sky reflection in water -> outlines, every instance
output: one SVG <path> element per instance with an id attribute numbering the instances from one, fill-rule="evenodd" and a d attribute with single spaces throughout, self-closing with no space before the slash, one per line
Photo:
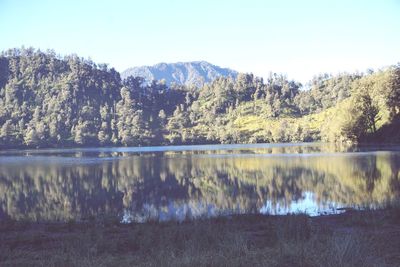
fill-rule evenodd
<path id="1" fill-rule="evenodd" d="M 55 221 L 82 220 L 104 216 L 118 216 L 122 222 L 154 220 L 179 220 L 231 214 L 255 213 L 280 214 L 303 212 L 313 216 L 322 214 L 339 212 L 337 208 L 349 207 L 364 208 L 382 207 L 399 199 L 400 148 L 396 147 L 341 148 L 319 143 L 287 144 L 187 146 L 144 148 L 54 149 L 0 152 L 0 218 L 37 221 Z"/>

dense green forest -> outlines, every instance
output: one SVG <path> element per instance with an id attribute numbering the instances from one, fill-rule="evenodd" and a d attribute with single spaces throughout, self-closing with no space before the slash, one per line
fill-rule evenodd
<path id="1" fill-rule="evenodd" d="M 119 73 L 105 64 L 97 64 L 74 55 L 62 57 L 51 51 L 44 52 L 30 48 L 5 50 L 0 56 L 0 147 L 6 148 L 19 147 L 105 146 L 134 146 L 176 144 L 280 142 L 322 141 L 343 142 L 400 142 L 400 63 L 375 72 L 331 75 L 319 75 L 305 86 L 282 75 L 273 73 L 266 79 L 258 78 L 251 74 L 239 74 L 237 79 L 219 78 L 201 88 L 189 87 L 172 84 L 168 88 L 164 81 L 155 81 L 149 85 L 137 76 L 122 80 Z"/>

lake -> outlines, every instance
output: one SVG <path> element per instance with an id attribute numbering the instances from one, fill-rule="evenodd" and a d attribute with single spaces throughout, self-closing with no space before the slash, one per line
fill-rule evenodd
<path id="1" fill-rule="evenodd" d="M 38 150 L 9 150 L 0 152 L 0 219 L 7 219 L 35 221 L 79 221 L 111 216 L 123 222 L 141 222 L 149 220 L 178 220 L 235 214 L 260 213 L 272 215 L 303 212 L 312 215 L 338 213 L 347 208 L 381 208 L 400 200 L 400 146 L 342 148 L 320 143 L 288 144 L 220 145 L 119 148 L 46 149 Z"/>

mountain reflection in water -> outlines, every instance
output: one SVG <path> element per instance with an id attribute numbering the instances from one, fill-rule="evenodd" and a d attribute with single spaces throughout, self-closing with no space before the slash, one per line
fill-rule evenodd
<path id="1" fill-rule="evenodd" d="M 58 149 L 15 151 L 4 151 L 0 153 L 0 218 L 37 221 L 57 221 L 80 220 L 100 216 L 117 216 L 123 221 L 167 220 L 235 214 L 254 213 L 285 214 L 289 212 L 305 212 L 311 215 L 336 212 L 339 207 L 373 208 L 385 206 L 399 199 L 400 185 L 400 149 L 396 147 L 371 147 L 339 150 L 329 145 L 311 143 L 305 144 L 293 144 L 227 145 L 139 148 Z"/>

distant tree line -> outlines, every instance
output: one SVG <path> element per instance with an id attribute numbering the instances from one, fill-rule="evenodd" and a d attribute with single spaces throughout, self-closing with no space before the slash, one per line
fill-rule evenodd
<path id="1" fill-rule="evenodd" d="M 200 88 L 190 87 L 173 84 L 168 88 L 162 80 L 149 84 L 139 77 L 132 77 L 122 80 L 119 73 L 105 64 L 96 64 L 91 61 L 74 56 L 60 57 L 52 51 L 43 52 L 32 48 L 7 50 L 0 55 L 0 147 L 52 147 L 75 146 L 136 146 L 170 144 L 273 142 L 312 141 L 322 140 L 335 141 L 399 141 L 399 135 L 400 93 L 400 64 L 377 72 L 317 76 L 305 86 L 282 75 L 272 73 L 265 81 L 251 74 L 239 74 L 236 79 L 222 77 Z M 322 121 L 317 116 L 324 116 Z"/>

